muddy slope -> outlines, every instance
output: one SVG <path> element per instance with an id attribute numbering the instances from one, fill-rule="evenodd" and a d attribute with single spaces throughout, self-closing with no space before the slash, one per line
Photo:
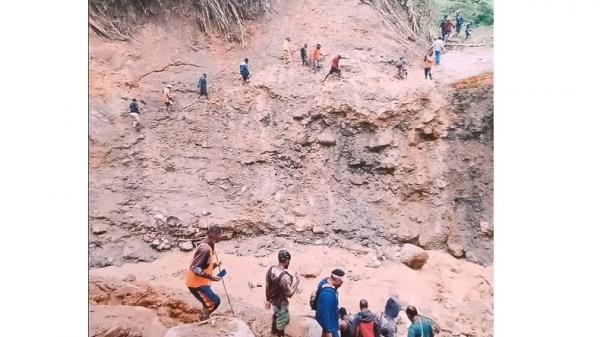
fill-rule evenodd
<path id="1" fill-rule="evenodd" d="M 448 52 L 441 67 L 434 72 L 437 81 L 425 82 L 418 67 L 420 51 L 427 47 L 424 41 L 399 35 L 387 28 L 373 8 L 359 3 L 306 1 L 302 2 L 277 2 L 274 13 L 248 27 L 251 38 L 245 49 L 202 35 L 191 27 L 146 25 L 132 42 L 118 42 L 90 37 L 90 266 L 99 267 L 131 261 L 150 261 L 163 252 L 203 237 L 206 221 L 224 226 L 230 238 L 269 234 L 289 238 L 299 243 L 333 245 L 347 239 L 377 250 L 410 242 L 427 249 L 439 249 L 481 264 L 491 264 L 493 255 L 492 189 L 493 185 L 493 93 L 490 50 Z M 293 45 L 322 43 L 328 61 L 339 52 L 350 59 L 342 61 L 343 78 L 320 83 L 325 71 L 315 74 L 295 64 L 285 65 L 277 59 L 282 40 L 289 34 Z M 141 132 L 134 132 L 125 109 L 131 96 L 145 101 Z M 402 53 L 414 64 L 406 81 L 394 79 L 394 67 L 388 63 Z M 160 92 L 166 83 L 173 83 L 176 100 L 175 112 L 167 113 L 160 105 Z M 208 73 L 211 102 L 196 101 L 195 86 L 201 72 Z M 236 74 L 240 58 L 250 57 L 251 84 L 242 86 Z"/>

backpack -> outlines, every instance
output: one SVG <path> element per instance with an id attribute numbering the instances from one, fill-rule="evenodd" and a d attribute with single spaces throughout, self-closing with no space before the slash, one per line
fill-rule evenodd
<path id="1" fill-rule="evenodd" d="M 271 279 L 272 270 L 275 266 L 271 266 L 268 271 L 267 274 L 267 282 L 269 282 L 270 288 L 269 299 L 272 299 L 279 295 L 281 295 L 281 280 L 283 276 L 287 274 L 288 275 L 293 279 L 293 277 L 286 271 L 281 272 L 279 276 L 273 281 Z"/>
<path id="2" fill-rule="evenodd" d="M 396 337 L 397 327 L 395 321 L 395 319 L 389 318 L 385 315 L 382 314 L 380 319 L 381 323 L 381 331 L 380 333 L 382 337 Z"/>
<path id="3" fill-rule="evenodd" d="M 248 73 L 248 69 L 246 64 L 245 63 L 241 63 L 243 64 L 240 64 L 240 74 L 243 75 Z"/>
<path id="4" fill-rule="evenodd" d="M 368 322 L 362 322 L 358 321 L 356 329 L 357 333 L 356 332 L 356 337 L 379 337 L 376 335 L 375 328 L 375 323 L 374 321 Z"/>
<path id="5" fill-rule="evenodd" d="M 310 309 L 312 310 L 316 310 L 317 297 L 318 295 L 319 289 L 315 290 L 311 293 L 309 301 Z"/>
<path id="6" fill-rule="evenodd" d="M 312 292 L 310 296 L 309 303 L 311 310 L 316 310 L 317 303 L 318 299 L 318 297 L 321 291 L 327 284 L 328 283 L 326 283 L 319 287 L 314 291 Z M 336 291 L 330 285 L 329 287 L 326 287 Z"/>

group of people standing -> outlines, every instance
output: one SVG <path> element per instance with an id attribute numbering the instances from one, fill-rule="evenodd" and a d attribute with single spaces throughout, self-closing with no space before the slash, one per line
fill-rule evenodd
<path id="1" fill-rule="evenodd" d="M 320 280 L 315 290 L 311 295 L 309 303 L 311 309 L 315 311 L 315 317 L 322 330 L 322 337 L 397 337 L 396 321 L 401 310 L 399 302 L 396 297 L 391 297 L 387 300 L 384 310 L 381 314 L 376 314 L 371 311 L 367 299 L 362 299 L 359 303 L 359 311 L 354 315 L 350 315 L 347 309 L 340 306 L 338 290 L 344 283 L 345 273 L 342 269 L 333 269 L 329 276 Z M 197 247 L 187 273 L 185 283 L 192 295 L 201 302 L 202 306 L 199 320 L 205 320 L 218 308 L 221 302 L 220 298 L 211 288 L 211 282 L 220 282 L 224 272 L 214 275 L 217 266 L 220 270 L 221 262 L 216 258 L 215 245 L 221 238 L 222 233 L 220 228 L 214 226 L 208 229 L 207 239 Z M 288 271 L 292 257 L 290 252 L 286 250 L 280 250 L 277 257 L 278 263 L 269 267 L 265 277 L 265 308 L 272 311 L 271 334 L 278 337 L 284 337 L 286 328 L 290 323 L 289 300 L 297 292 L 300 280 L 297 274 L 291 275 Z M 434 337 L 434 331 L 431 321 L 425 317 L 419 316 L 415 307 L 409 305 L 405 311 L 411 323 L 408 332 L 408 337 Z"/>
<path id="2" fill-rule="evenodd" d="M 303 47 L 300 50 L 300 58 L 301 66 L 308 66 L 312 71 L 317 72 L 322 67 L 321 63 L 328 54 L 323 54 L 321 44 L 317 43 L 315 47 L 311 50 L 308 49 L 308 43 L 304 43 Z M 332 59 L 329 72 L 322 81 L 322 82 L 326 81 L 329 76 L 336 73 L 341 79 L 341 72 L 339 63 L 341 59 L 347 59 L 338 54 Z M 286 64 L 289 64 L 293 54 L 293 52 L 290 46 L 291 38 L 286 37 L 282 46 L 282 58 Z"/>
<path id="3" fill-rule="evenodd" d="M 454 29 L 456 29 L 456 35 L 460 34 L 462 29 L 463 25 L 465 26 L 465 40 L 469 39 L 471 35 L 471 23 L 465 23 L 462 11 L 458 10 L 455 14 L 455 21 L 453 22 L 450 15 L 448 16 L 441 22 L 439 27 L 443 41 L 447 41 L 451 34 Z"/>

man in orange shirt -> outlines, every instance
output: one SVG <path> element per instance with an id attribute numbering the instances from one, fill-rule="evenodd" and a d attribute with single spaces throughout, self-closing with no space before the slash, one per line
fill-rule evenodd
<path id="1" fill-rule="evenodd" d="M 323 56 L 321 53 L 321 45 L 317 44 L 316 48 L 311 52 L 310 58 L 313 70 L 316 71 L 320 68 L 321 68 L 320 61 L 321 61 Z"/>
<path id="2" fill-rule="evenodd" d="M 200 314 L 200 320 L 206 319 L 217 309 L 220 304 L 220 299 L 218 295 L 214 293 L 210 287 L 211 282 L 217 282 L 222 279 L 217 276 L 213 276 L 213 270 L 221 264 L 217 259 L 213 249 L 216 242 L 220 241 L 221 235 L 221 229 L 215 226 L 208 230 L 207 239 L 200 244 L 195 251 L 193 260 L 188 270 L 186 280 L 186 285 L 190 291 L 203 305 L 203 309 Z"/>
<path id="3" fill-rule="evenodd" d="M 423 63 L 423 65 L 425 77 L 426 80 L 429 77 L 430 80 L 432 80 L 431 69 L 432 71 L 433 64 L 434 62 L 432 56 L 432 52 L 430 52 L 424 56 Z"/>

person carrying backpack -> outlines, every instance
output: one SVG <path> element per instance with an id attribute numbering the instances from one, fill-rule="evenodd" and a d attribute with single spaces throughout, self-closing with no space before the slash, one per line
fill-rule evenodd
<path id="1" fill-rule="evenodd" d="M 381 331 L 380 333 L 382 337 L 396 337 L 397 333 L 397 329 L 396 320 L 398 316 L 401 309 L 398 299 L 395 297 L 390 297 L 387 301 L 385 306 L 384 311 L 381 317 Z"/>
<path id="2" fill-rule="evenodd" d="M 376 315 L 368 309 L 368 303 L 366 299 L 361 299 L 359 304 L 360 312 L 356 314 L 354 320 L 354 324 L 356 331 L 356 337 L 379 337 L 381 329 L 381 323 Z"/>
<path id="3" fill-rule="evenodd" d="M 299 279 L 296 274 L 296 281 L 287 271 L 291 258 L 291 254 L 285 250 L 279 250 L 278 257 L 279 264 L 270 267 L 267 272 L 266 277 L 266 285 L 265 289 L 266 297 L 265 309 L 269 309 L 273 308 L 272 325 L 271 332 L 279 337 L 283 337 L 285 327 L 290 323 L 289 304 L 288 298 L 294 296 L 299 284 Z"/>
<path id="4" fill-rule="evenodd" d="M 343 278 L 345 274 L 341 269 L 334 269 L 332 272 L 330 277 L 321 280 L 317 289 L 315 298 L 311 303 L 315 302 L 316 313 L 315 317 L 322 329 L 322 337 L 340 337 L 339 332 L 339 323 L 338 318 L 339 312 L 338 305 L 339 305 L 337 289 L 344 283 Z"/>
<path id="5" fill-rule="evenodd" d="M 245 58 L 243 62 L 240 65 L 240 73 L 244 82 L 244 84 L 247 83 L 248 80 L 250 76 L 250 74 L 248 66 L 249 59 L 247 58 Z"/>
<path id="6" fill-rule="evenodd" d="M 340 316 L 340 337 L 356 337 L 356 328 L 354 325 L 354 316 L 353 318 L 343 306 L 338 312 L 339 312 Z"/>
<path id="7" fill-rule="evenodd" d="M 140 110 L 136 99 L 134 97 L 131 101 L 129 108 L 129 115 L 134 119 L 133 123 L 133 127 L 135 130 L 139 130 L 140 123 Z"/>

